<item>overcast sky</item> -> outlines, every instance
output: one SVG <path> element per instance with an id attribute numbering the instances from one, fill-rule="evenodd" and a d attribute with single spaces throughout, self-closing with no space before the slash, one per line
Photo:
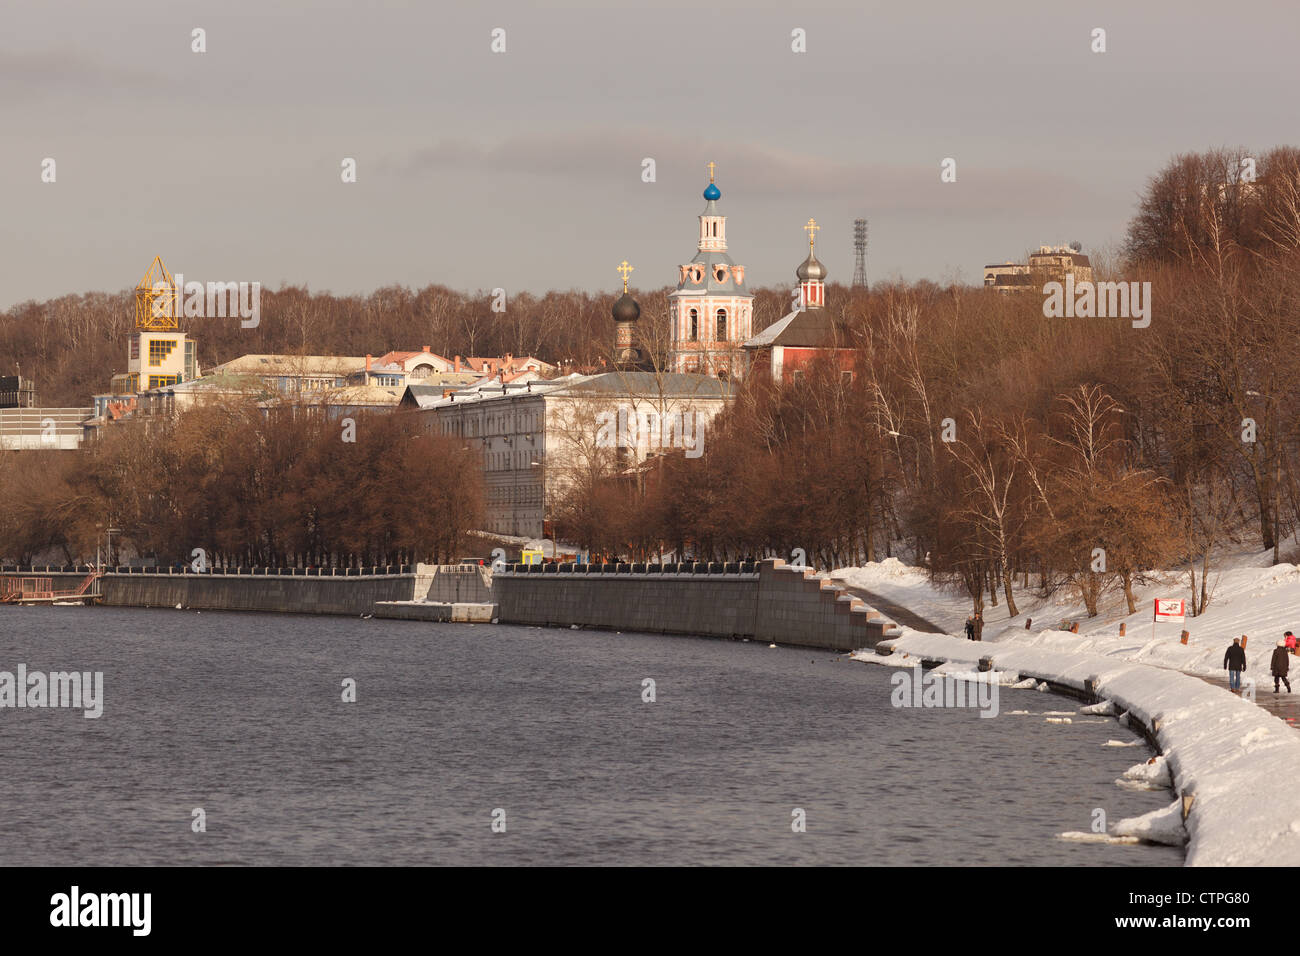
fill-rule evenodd
<path id="1" fill-rule="evenodd" d="M 731 253 L 755 286 L 789 284 L 805 252 L 804 221 L 819 220 L 818 251 L 834 282 L 852 277 L 852 219 L 870 219 L 868 277 L 980 281 L 980 267 L 1045 243 L 1082 242 L 1088 252 L 1118 244 L 1144 181 L 1177 153 L 1238 144 L 1256 150 L 1297 140 L 1295 38 L 1300 31 L 1300 5 L 1271 2 L 1012 2 L 620 2 L 474 3 L 128 0 L 3 0 L 0 32 L 0 309 L 25 300 L 134 286 L 156 253 L 188 279 L 302 284 L 342 294 L 438 282 L 459 289 L 616 289 L 621 259 L 633 262 L 633 287 L 666 286 L 694 253 L 708 160 L 716 161 Z M 940 183 L 940 161 L 957 161 L 957 183 Z M 1107 53 L 1090 52 L 1092 28 L 1106 29 Z M 191 30 L 206 29 L 207 53 L 191 53 Z M 357 183 L 340 182 L 344 157 L 357 160 Z M 56 159 L 57 183 L 40 182 L 44 158 Z M 807 53 L 791 52 L 793 29 L 806 30 Z M 505 29 L 507 53 L 490 52 L 495 27 Z M 656 160 L 657 182 L 641 182 L 645 157 Z"/>

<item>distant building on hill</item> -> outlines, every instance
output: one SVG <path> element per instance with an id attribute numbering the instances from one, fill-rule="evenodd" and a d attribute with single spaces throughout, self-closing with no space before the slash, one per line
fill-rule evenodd
<path id="1" fill-rule="evenodd" d="M 815 256 L 815 231 L 819 228 L 812 218 L 804 227 L 809 235 L 809 254 L 796 270 L 799 287 L 795 308 L 784 317 L 746 341 L 743 346 L 750 357 L 751 374 L 782 384 L 797 381 L 819 359 L 832 358 L 842 378 L 853 381 L 856 358 L 856 350 L 841 347 L 830 313 L 824 307 L 827 269 Z"/>
<path id="2" fill-rule="evenodd" d="M 78 407 L 62 408 L 19 407 L 15 408 L 0 408 L 0 449 L 11 450 L 68 450 L 78 448 L 84 436 L 83 423 L 91 413 L 91 409 Z"/>
<path id="3" fill-rule="evenodd" d="M 1082 254 L 1078 242 L 1068 246 L 1040 246 L 1037 252 L 1029 255 L 1026 263 L 1006 262 L 984 266 L 984 286 L 1003 292 L 1030 290 L 1041 291 L 1044 284 L 1051 281 L 1063 281 L 1067 274 L 1073 274 L 1075 282 L 1092 281 L 1092 270 L 1089 257 Z"/>
<path id="4" fill-rule="evenodd" d="M 269 389 L 282 395 L 291 396 L 333 388 L 340 388 L 352 383 L 358 384 L 366 369 L 366 357 L 360 356 L 267 354 L 247 354 L 213 367 L 209 375 L 248 377 L 258 379 Z"/>
<path id="5" fill-rule="evenodd" d="M 699 217 L 699 236 L 696 255 L 691 261 L 680 266 L 677 288 L 669 294 L 671 345 L 668 367 L 676 373 L 696 373 L 740 380 L 744 376 L 746 357 L 742 345 L 752 334 L 753 297 L 745 282 L 745 267 L 736 263 L 727 252 L 726 219 L 717 204 L 722 195 L 712 176 L 714 164 L 710 163 L 710 181 L 703 194 L 707 204 Z"/>
<path id="6" fill-rule="evenodd" d="M 31 380 L 16 376 L 0 376 L 0 408 L 33 408 L 36 404 L 36 394 L 34 384 Z"/>

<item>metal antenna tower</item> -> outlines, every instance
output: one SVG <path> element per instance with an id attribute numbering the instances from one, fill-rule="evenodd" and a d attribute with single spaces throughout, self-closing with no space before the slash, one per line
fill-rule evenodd
<path id="1" fill-rule="evenodd" d="M 855 265 L 851 287 L 866 289 L 867 285 L 865 262 L 866 258 L 868 225 L 866 219 L 860 218 L 854 220 L 854 233 Z"/>

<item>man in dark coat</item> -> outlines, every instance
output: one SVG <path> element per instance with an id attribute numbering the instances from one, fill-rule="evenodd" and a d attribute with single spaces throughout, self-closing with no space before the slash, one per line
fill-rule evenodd
<path id="1" fill-rule="evenodd" d="M 1272 655 L 1271 662 L 1271 671 L 1274 681 L 1275 693 L 1279 693 L 1279 681 L 1286 686 L 1287 692 L 1292 692 L 1287 676 L 1289 668 L 1289 657 L 1284 640 L 1279 640 Z"/>
<path id="2" fill-rule="evenodd" d="M 1246 668 L 1246 660 L 1245 651 L 1241 646 L 1239 638 L 1234 638 L 1232 645 L 1228 647 L 1225 653 L 1224 666 L 1229 672 L 1230 689 L 1234 693 L 1240 693 L 1241 683 L 1241 674 Z"/>
<path id="3" fill-rule="evenodd" d="M 975 640 L 975 626 L 973 617 L 968 616 L 965 623 L 965 631 L 968 640 Z"/>

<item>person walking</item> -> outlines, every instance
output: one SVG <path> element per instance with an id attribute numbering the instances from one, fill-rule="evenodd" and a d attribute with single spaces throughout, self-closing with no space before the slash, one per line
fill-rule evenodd
<path id="1" fill-rule="evenodd" d="M 965 631 L 968 640 L 975 640 L 975 630 L 974 619 L 972 616 L 968 616 L 965 623 Z"/>
<path id="2" fill-rule="evenodd" d="M 1284 633 L 1284 638 L 1285 646 L 1288 652 L 1293 655 L 1296 654 L 1297 648 L 1297 640 L 1292 631 L 1289 630 Z"/>
<path id="3" fill-rule="evenodd" d="M 1271 658 L 1271 671 L 1274 681 L 1274 690 L 1275 694 L 1279 692 L 1279 681 L 1286 686 L 1287 692 L 1291 693 L 1291 686 L 1287 677 L 1289 668 L 1289 655 L 1286 647 L 1285 640 L 1279 640 Z"/>
<path id="4" fill-rule="evenodd" d="M 1246 669 L 1246 659 L 1245 652 L 1240 643 L 1240 638 L 1234 638 L 1232 645 L 1227 648 L 1224 659 L 1224 667 L 1229 671 L 1230 692 L 1240 694 L 1242 672 Z"/>

